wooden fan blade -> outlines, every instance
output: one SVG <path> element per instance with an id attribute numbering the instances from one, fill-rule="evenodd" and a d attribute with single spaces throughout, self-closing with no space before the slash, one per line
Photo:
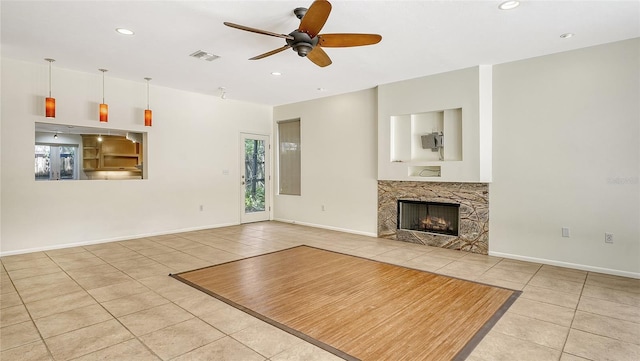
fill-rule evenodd
<path id="1" fill-rule="evenodd" d="M 351 47 L 356 46 L 371 45 L 380 42 L 382 38 L 381 35 L 375 34 L 357 34 L 353 33 L 349 34 L 345 33 L 338 33 L 334 34 L 319 34 L 319 45 L 326 47 Z"/>
<path id="2" fill-rule="evenodd" d="M 313 39 L 320 31 L 326 22 L 331 11 L 332 7 L 328 1 L 324 0 L 315 0 L 307 11 L 302 19 L 298 30 L 307 33 Z"/>
<path id="3" fill-rule="evenodd" d="M 285 45 L 285 46 L 273 50 L 257 56 L 251 58 L 248 60 L 256 60 L 264 58 L 278 53 L 290 48 L 292 46 L 288 45 Z"/>
<path id="4" fill-rule="evenodd" d="M 259 29 L 249 27 L 241 25 L 228 22 L 224 22 L 224 25 L 234 28 L 242 30 L 260 34 L 272 36 L 291 40 L 295 40 L 292 36 L 284 34 L 279 34 Z"/>
<path id="5" fill-rule="evenodd" d="M 312 51 L 308 53 L 307 58 L 317 65 L 321 67 L 325 67 L 331 64 L 332 62 L 328 55 L 324 51 L 320 46 L 315 46 L 313 50 Z"/>

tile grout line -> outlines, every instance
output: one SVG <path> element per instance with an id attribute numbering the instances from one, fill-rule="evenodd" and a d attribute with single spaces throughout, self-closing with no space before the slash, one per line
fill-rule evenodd
<path id="1" fill-rule="evenodd" d="M 16 287 L 14 281 L 9 274 L 3 262 L 3 267 L 8 276 L 11 283 L 21 301 L 22 305 L 29 316 L 30 321 L 35 329 L 39 337 L 39 339 L 45 347 L 47 353 L 52 360 L 56 360 L 51 351 L 48 344 L 46 343 L 44 338 L 41 333 L 39 328 L 37 326 L 33 317 L 20 293 Z M 50 258 L 48 254 L 44 253 L 48 259 L 49 259 L 57 265 L 57 264 L 54 260 Z M 24 345 L 20 345 L 9 349 L 13 349 Z M 34 343 L 38 341 L 34 341 L 30 343 Z"/>
<path id="2" fill-rule="evenodd" d="M 580 329 L 573 328 L 577 313 L 580 301 L 581 301 L 586 297 L 585 292 L 589 276 L 594 275 L 599 275 L 596 273 L 588 272 L 582 283 L 578 297 L 578 301 L 574 307 L 568 307 L 542 301 L 535 301 L 542 303 L 555 306 L 571 309 L 573 310 L 573 316 L 568 327 L 569 331 L 564 339 L 564 342 L 562 347 L 561 354 L 565 352 L 565 348 L 568 341 L 568 334 L 573 330 L 578 330 Z M 566 279 L 553 274 L 549 275 L 545 270 L 552 270 L 550 269 L 545 269 L 543 265 L 539 265 L 535 272 L 528 279 L 521 288 L 522 289 L 530 285 L 533 278 L 538 275 L 548 277 L 553 279 L 571 282 L 577 282 L 570 278 Z M 127 278 L 135 282 L 140 283 L 140 281 L 117 267 L 113 266 L 112 262 L 116 262 L 128 260 L 127 258 L 123 259 L 107 261 L 93 252 L 97 250 L 88 250 L 83 247 L 84 251 L 88 252 L 93 256 L 98 258 L 113 267 L 114 267 L 127 276 Z M 35 321 L 27 308 L 21 295 L 15 287 L 14 280 L 6 270 L 6 266 L 3 262 L 2 267 L 5 271 L 5 272 L 19 297 L 21 304 L 26 310 L 32 323 L 35 327 Z M 246 246 L 255 247 L 254 245 L 244 243 L 234 239 L 229 239 L 225 237 L 236 238 L 233 232 L 223 233 L 224 237 L 219 234 L 211 234 L 211 237 L 225 239 L 225 240 Z M 101 306 L 110 316 L 114 318 L 129 332 L 153 354 L 157 356 L 154 352 L 125 326 L 110 312 L 104 308 L 101 302 L 98 302 L 89 292 L 89 296 Z M 174 301 L 163 296 L 153 289 L 150 289 L 146 284 L 141 284 L 147 289 L 171 303 L 200 320 L 206 323 L 206 322 L 188 310 L 178 305 Z M 178 238 L 201 244 L 203 246 L 210 247 L 216 250 L 219 250 L 223 252 L 233 253 L 216 247 L 209 243 L 205 243 L 204 239 L 192 239 L 185 236 L 178 236 Z M 74 281 L 74 283 L 88 294 L 88 290 L 77 282 L 74 278 L 69 275 L 66 270 L 61 268 L 59 263 L 52 259 L 49 253 L 43 252 L 45 257 L 41 258 L 47 258 L 53 261 L 53 262 L 57 267 Z M 355 242 L 353 246 L 350 246 L 353 250 L 357 250 L 363 247 L 375 246 L 374 242 L 368 242 L 368 240 L 354 239 L 353 242 Z M 144 259 L 152 261 L 172 269 L 165 264 L 141 253 L 134 249 L 130 248 L 124 244 L 120 244 L 123 248 L 136 253 L 142 256 L 140 259 Z M 620 286 L 621 287 L 616 286 L 617 284 L 603 282 L 605 286 L 599 286 L 608 290 L 623 291 L 627 291 L 624 287 Z M 280 241 L 280 236 L 276 235 L 270 235 L 267 233 L 263 232 L 260 237 L 251 235 L 250 237 L 255 238 L 267 237 L 272 238 L 265 241 L 267 242 Z M 325 242 L 325 238 L 330 237 L 321 237 L 320 233 L 316 238 L 316 232 L 312 238 L 309 234 L 305 239 L 310 239 L 312 244 Z M 170 248 L 174 250 L 207 262 L 209 261 L 187 253 L 169 246 L 166 246 L 154 240 L 149 240 L 157 245 Z M 39 329 L 36 325 L 36 331 L 37 331 L 41 341 L 44 343 L 48 353 L 52 358 L 53 356 Z M 493 264 L 481 274 L 483 275 L 493 269 L 500 268 L 496 266 L 506 259 L 499 259 L 501 260 Z M 631 343 L 611 337 L 588 332 L 588 333 L 609 339 L 618 341 L 629 344 Z M 542 288 L 549 291 L 561 293 L 566 293 L 553 288 L 541 287 Z M 604 317 L 608 317 L 609 316 L 583 311 L 583 312 Z M 287 239 L 292 236 L 288 232 L 283 233 Z M 460 259 L 456 259 L 451 261 L 448 265 L 456 262 L 460 262 Z M 115 346 L 130 340 L 126 340 L 114 345 L 106 346 L 108 347 Z M 366 256 L 362 258 L 372 259 L 377 256 Z M 411 260 L 404 260 L 399 264 L 402 265 Z M 378 255 L 390 252 L 392 250 L 386 250 Z M 616 301 L 611 301 L 607 299 L 602 299 L 603 300 L 616 303 L 621 303 Z M 221 333 L 228 336 L 234 338 L 229 334 L 223 332 Z M 102 349 L 93 351 L 88 354 L 90 354 L 104 349 L 103 347 Z M 256 352 L 257 352 L 248 346 L 240 342 L 243 345 Z M 435 273 L 446 266 L 446 265 L 437 269 Z M 279 228 L 276 233 L 283 232 Z M 37 342 L 36 340 L 26 344 L 28 344 Z M 211 325 L 214 329 L 218 329 L 215 326 Z M 40 274 L 32 277 L 42 276 Z M 163 329 L 172 326 L 167 326 L 161 329 Z M 256 234 L 259 229 L 255 229 Z M 200 231 L 195 233 L 200 235 Z M 351 239 L 348 243 L 351 245 Z M 244 257 L 241 254 L 237 256 Z M 113 242 L 117 244 L 121 242 Z M 111 284 L 104 286 L 106 287 L 111 285 Z M 629 306 L 635 307 L 633 304 Z M 580 331 L 584 333 L 588 331 Z M 281 352 L 287 351 L 285 349 Z M 597 296 L 596 299 L 600 300 Z M 240 236 L 238 232 L 237 236 Z M 83 357 L 82 355 L 77 357 Z M 112 285 L 119 284 L 116 283 Z M 187 352 L 194 351 L 192 350 Z M 420 256 L 416 256 L 415 258 Z M 207 345 L 203 345 L 202 347 Z M 89 327 L 91 326 L 84 326 Z"/>
<path id="3" fill-rule="evenodd" d="M 146 349 L 150 352 L 160 360 L 163 359 L 152 350 L 135 334 L 125 325 L 120 321 L 120 319 L 113 314 L 86 289 L 81 285 L 79 285 L 91 298 L 121 326 L 134 337 L 132 338 L 136 340 Z M 111 347 L 122 344 L 131 340 L 129 339 L 124 341 L 111 345 L 98 349 L 82 355 L 78 356 L 73 359 L 75 359 L 89 355 L 93 353 L 98 352 Z M 114 266 L 109 262 L 103 259 L 89 250 L 86 250 L 90 253 L 104 261 L 111 266 L 115 268 L 120 272 L 124 273 L 132 280 L 136 282 L 141 283 L 135 279 Z M 157 294 L 154 290 L 148 289 L 151 291 Z M 93 325 L 82 327 L 84 328 L 93 326 Z M 144 287 L 148 288 L 147 286 L 143 284 Z M 159 295 L 159 296 L 164 298 L 163 296 Z M 72 332 L 77 330 L 72 330 Z M 106 287 L 111 285 L 107 285 Z"/>
<path id="4" fill-rule="evenodd" d="M 163 360 L 163 358 L 152 350 L 140 337 L 146 335 L 141 335 L 139 336 L 134 333 L 125 325 L 121 322 L 119 318 L 114 315 L 108 310 L 90 294 L 91 297 L 108 313 L 142 345 L 146 349 L 153 355 L 157 357 L 159 360 Z M 188 313 L 194 317 L 206 323 L 206 321 L 202 320 L 198 316 L 183 308 L 172 300 L 167 298 L 160 294 L 154 289 L 149 288 L 148 286 L 140 282 L 127 274 L 127 276 L 131 278 L 134 281 L 141 284 L 150 291 L 162 298 L 168 301 L 168 304 L 172 304 Z M 143 257 L 163 265 L 171 269 L 173 268 L 164 264 L 138 252 L 123 245 L 123 246 L 132 251 L 142 255 Z M 85 356 L 102 350 L 107 348 L 121 344 L 130 340 L 126 340 L 117 344 L 111 345 L 101 349 L 93 351 L 87 354 L 78 357 Z M 181 323 L 189 320 L 185 320 L 162 328 L 154 331 L 148 332 L 150 333 L 156 332 Z M 122 317 L 151 309 L 159 306 L 155 306 L 139 310 L 133 313 L 120 316 Z M 215 329 L 225 335 L 225 333 L 211 325 Z M 124 296 L 116 299 L 124 298 L 129 296 Z M 149 240 L 155 243 L 159 243 L 153 240 Z M 187 352 L 194 351 L 191 350 Z M 87 293 L 89 293 L 86 289 Z M 206 345 L 200 346 L 202 347 Z M 175 356 L 177 357 L 181 355 Z"/>
<path id="5" fill-rule="evenodd" d="M 71 279 L 90 297 L 106 312 L 139 342 L 146 348 L 155 356 L 161 359 L 160 357 L 147 347 L 148 346 L 144 343 L 132 332 L 114 315 L 108 310 L 84 287 L 76 281 L 77 280 L 67 273 L 67 270 L 63 269 L 60 265 L 45 252 L 45 253 L 61 270 L 63 272 Z M 95 350 L 85 354 L 73 358 L 75 359 L 106 349 L 106 348 L 121 344 L 130 340 L 130 339 L 111 345 Z M 56 359 L 51 352 L 48 345 L 32 318 L 32 321 L 39 334 L 42 341 L 45 345 L 53 360 L 57 360 Z M 109 322 L 109 320 L 100 322 L 73 330 L 68 331 L 59 335 L 61 335 L 79 330 L 86 328 L 105 322 Z M 90 253 L 94 256 L 104 261 L 103 259 L 89 250 L 82 247 L 86 251 Z M 128 275 L 126 276 L 130 278 L 137 282 L 137 281 Z M 53 313 L 52 315 L 63 313 L 64 312 Z M 111 265 L 108 261 L 107 264 Z M 51 337 L 60 336 L 58 335 L 54 336 Z M 26 309 L 26 303 L 25 306 Z"/>
<path id="6" fill-rule="evenodd" d="M 583 293 L 587 278 L 589 273 L 587 273 L 587 275 L 584 280 L 581 288 L 579 298 L 578 296 L 578 301 L 576 304 L 571 322 L 569 326 L 569 329 L 565 338 L 562 348 L 561 352 L 565 354 L 565 350 L 572 328 L 573 330 L 573 325 L 577 313 L 578 307 L 582 298 L 582 293 Z"/>
<path id="7" fill-rule="evenodd" d="M 204 320 L 199 316 L 184 308 L 178 304 L 173 300 L 169 299 L 158 293 L 155 290 L 151 289 L 150 290 L 170 303 L 193 316 L 193 318 L 197 319 L 201 321 L 210 326 L 221 333 L 223 336 L 204 345 L 200 346 L 172 358 L 178 357 L 185 354 L 206 346 L 212 343 L 220 340 L 226 337 L 229 337 L 234 339 L 231 334 L 226 333 L 213 325 Z M 150 349 L 143 341 L 123 324 L 115 315 L 112 315 L 108 310 L 104 309 L 113 317 L 145 347 L 161 360 L 162 358 Z M 149 334 L 159 331 L 163 330 L 181 323 L 189 321 L 190 320 L 185 320 L 162 328 L 148 333 Z M 244 346 L 250 349 L 258 354 L 264 356 L 257 351 L 253 349 L 247 345 L 237 340 L 236 341 L 240 343 Z M 155 306 L 143 310 L 135 311 L 139 312 L 160 306 Z M 147 256 L 143 255 L 146 258 L 148 258 L 154 261 L 162 264 L 161 262 L 153 260 L 153 259 Z M 176 249 L 178 251 L 186 255 L 193 256 L 188 254 Z M 162 265 L 172 269 L 172 267 L 170 267 L 165 264 Z M 97 350 L 90 353 L 100 351 Z M 137 251 L 133 250 L 132 251 L 137 253 Z M 139 281 L 134 279 L 134 281 L 139 282 Z M 219 250 L 221 250 L 217 248 L 211 247 Z M 265 355 L 264 358 L 268 359 Z M 185 239 L 187 238 L 181 237 L 179 237 Z M 143 284 L 147 288 L 149 287 Z M 127 342 L 129 340 L 121 342 Z M 141 336 L 148 335 L 146 334 Z M 101 305 L 103 308 L 105 307 Z M 110 347 L 115 345 L 111 345 Z M 151 240 L 154 242 L 156 241 Z M 203 245 L 209 246 L 204 244 Z M 227 252 L 229 251 L 224 251 Z"/>
<path id="8" fill-rule="evenodd" d="M 575 328 L 573 328 L 573 323 L 578 311 L 602 317 L 617 319 L 612 317 L 582 310 L 578 310 L 578 306 L 583 296 L 582 294 L 584 290 L 584 286 L 586 286 L 586 282 L 589 275 L 593 272 L 587 272 L 587 277 L 585 278 L 585 282 L 581 291 L 579 300 L 575 310 L 571 325 L 570 326 L 570 331 L 575 330 L 581 332 L 590 334 L 595 336 L 613 340 L 618 342 L 625 343 L 631 345 L 635 345 L 640 346 L 640 343 L 633 343 L 615 338 L 592 332 Z M 568 335 L 565 341 L 565 345 L 563 346 L 563 353 L 565 347 L 568 340 Z M 640 323 L 626 320 L 629 322 L 640 325 Z M 620 304 L 619 302 L 616 302 L 605 300 L 604 301 Z M 574 355 L 579 357 L 586 358 L 585 356 Z M 640 307 L 635 307 L 638 308 L 640 309 Z M 595 298 L 599 300 L 599 298 Z M 636 306 L 632 306 L 630 307 L 634 307 Z"/>

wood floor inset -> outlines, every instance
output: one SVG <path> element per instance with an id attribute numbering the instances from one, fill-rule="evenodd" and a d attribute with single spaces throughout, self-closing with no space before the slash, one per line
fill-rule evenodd
<path id="1" fill-rule="evenodd" d="M 300 246 L 281 251 L 182 273 L 174 277 L 201 290 L 316 344 L 344 358 L 366 360 L 450 360 L 464 358 L 517 296 L 518 292 L 403 267 L 305 246 Z"/>

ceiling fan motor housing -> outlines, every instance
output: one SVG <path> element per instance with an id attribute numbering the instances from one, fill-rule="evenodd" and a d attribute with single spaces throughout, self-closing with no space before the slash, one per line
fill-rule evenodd
<path id="1" fill-rule="evenodd" d="M 317 45 L 319 40 L 317 36 L 312 39 L 307 33 L 297 30 L 295 30 L 289 34 L 294 39 L 287 39 L 286 41 L 288 45 L 292 47 L 293 50 L 297 52 L 300 57 L 306 57 L 311 50 Z"/>

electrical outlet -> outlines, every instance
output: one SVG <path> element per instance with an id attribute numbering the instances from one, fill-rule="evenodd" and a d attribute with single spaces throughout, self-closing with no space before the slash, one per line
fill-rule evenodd
<path id="1" fill-rule="evenodd" d="M 605 243 L 611 243 L 612 245 L 613 241 L 613 234 L 611 233 L 605 233 Z"/>
<path id="2" fill-rule="evenodd" d="M 562 227 L 562 237 L 568 237 L 566 238 L 570 237 L 570 229 L 567 227 Z"/>
<path id="3" fill-rule="evenodd" d="M 325 206 L 323 205 L 321 205 L 321 210 L 324 211 L 325 211 Z"/>
<path id="4" fill-rule="evenodd" d="M 203 211 L 203 205 L 200 205 L 199 208 L 200 211 Z"/>

